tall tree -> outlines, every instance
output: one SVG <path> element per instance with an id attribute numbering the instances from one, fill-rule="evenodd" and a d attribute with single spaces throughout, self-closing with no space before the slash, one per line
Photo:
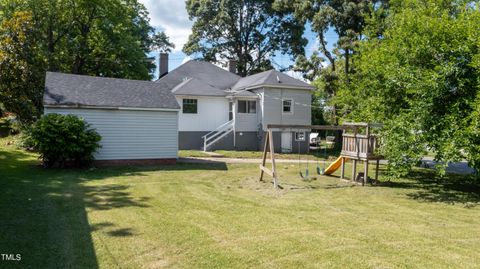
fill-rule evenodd
<path id="1" fill-rule="evenodd" d="M 204 60 L 216 62 L 226 59 L 237 60 L 237 72 L 242 76 L 266 70 L 271 68 L 271 58 L 279 52 L 296 56 L 304 53 L 304 47 L 308 41 L 302 37 L 304 29 L 304 24 L 297 21 L 291 16 L 286 16 L 281 10 L 277 11 L 272 8 L 274 0 L 186 0 L 186 6 L 190 19 L 194 21 L 191 35 L 183 50 L 187 55 L 200 54 Z"/>
<path id="2" fill-rule="evenodd" d="M 0 0 L 0 5 L 2 13 L 0 20 L 8 20 L 20 12 L 25 12 L 29 14 L 32 27 L 26 37 L 26 43 L 35 43 L 35 57 L 42 59 L 43 63 L 36 65 L 32 62 L 28 63 L 30 69 L 36 72 L 55 71 L 79 74 L 146 80 L 150 79 L 156 64 L 147 55 L 153 48 L 160 48 L 167 49 L 173 46 L 162 32 L 156 33 L 150 24 L 146 8 L 136 0 Z M 37 85 L 43 85 L 43 75 L 35 81 Z M 37 113 L 41 111 L 41 103 L 35 102 L 37 106 Z M 41 86 L 36 94 L 41 95 Z M 31 100 L 36 99 L 32 95 Z"/>
<path id="3" fill-rule="evenodd" d="M 159 32 L 155 34 L 154 34 L 152 38 L 151 46 L 151 50 L 160 52 L 167 53 L 171 52 L 171 49 L 175 48 L 175 44 L 172 43 L 167 35 L 163 32 Z"/>
<path id="4" fill-rule="evenodd" d="M 336 101 L 344 107 L 346 120 L 379 121 L 385 123 L 382 152 L 389 160 L 389 171 L 397 176 L 407 173 L 416 162 L 424 156 L 426 150 L 434 151 L 437 160 L 445 164 L 465 158 L 480 172 L 480 152 L 478 147 L 480 139 L 479 123 L 480 97 L 480 8 L 469 1 L 428 0 L 424 1 L 405 0 L 395 2 L 385 23 L 385 31 L 379 38 L 374 28 L 361 43 L 358 56 L 355 57 L 356 73 L 351 77 L 352 83 L 342 86 Z"/>
<path id="5" fill-rule="evenodd" d="M 276 0 L 275 8 L 279 10 L 290 11 L 299 22 L 304 23 L 310 23 L 312 27 L 312 31 L 316 33 L 319 46 L 309 59 L 302 55 L 298 57 L 296 64 L 296 70 L 305 73 L 305 78 L 312 80 L 319 79 L 319 95 L 328 101 L 333 98 L 338 90 L 339 80 L 344 80 L 348 82 L 349 76 L 354 70 L 352 55 L 354 55 L 359 41 L 363 38 L 366 21 L 373 14 L 380 15 L 384 14 L 385 6 L 386 8 L 389 0 Z M 333 49 L 329 49 L 326 35 L 329 30 L 333 30 L 338 36 L 338 41 L 333 45 Z M 338 125 L 337 108 L 334 103 L 332 107 L 334 123 Z"/>
<path id="6" fill-rule="evenodd" d="M 36 111 L 41 104 L 41 93 L 42 86 L 36 83 L 43 77 L 43 72 L 34 66 L 41 66 L 42 62 L 38 55 L 38 50 L 34 41 L 31 37 L 34 30 L 34 25 L 32 19 L 31 14 L 27 12 L 15 12 L 10 19 L 5 19 L 1 22 L 0 29 L 0 103 L 6 111 L 16 113 L 23 121 L 31 121 L 35 119 Z"/>

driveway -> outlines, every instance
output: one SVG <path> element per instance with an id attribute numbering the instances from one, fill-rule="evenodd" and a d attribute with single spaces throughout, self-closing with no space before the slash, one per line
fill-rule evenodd
<path id="1" fill-rule="evenodd" d="M 469 167 L 467 161 L 464 160 L 464 161 L 452 163 L 449 163 L 447 169 L 445 170 L 449 173 L 462 174 L 472 174 L 476 171 L 473 168 Z M 432 157 L 424 157 L 422 161 L 425 168 L 435 169 L 435 165 L 438 163 L 434 161 Z"/>
<path id="2" fill-rule="evenodd" d="M 213 157 L 187 157 L 185 158 L 180 158 L 179 157 L 178 162 L 185 163 L 216 163 L 220 162 L 229 163 L 233 163 L 256 164 L 260 164 L 262 161 L 262 159 L 258 159 L 236 158 Z M 277 163 L 297 163 L 300 161 L 297 159 L 275 159 L 276 164 Z M 305 160 L 300 160 L 301 163 L 307 163 L 307 161 Z M 316 161 L 310 160 L 309 163 L 313 163 Z M 271 161 L 268 157 L 267 162 Z M 324 163 L 321 161 L 319 161 L 319 163 Z"/>

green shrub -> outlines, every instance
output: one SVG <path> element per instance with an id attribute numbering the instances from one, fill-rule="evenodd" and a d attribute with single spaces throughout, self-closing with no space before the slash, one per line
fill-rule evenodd
<path id="1" fill-rule="evenodd" d="M 11 130 L 10 123 L 10 121 L 9 120 L 4 118 L 0 118 L 0 137 L 5 137 L 9 135 Z"/>
<path id="2" fill-rule="evenodd" d="M 31 127 L 27 140 L 33 145 L 35 150 L 39 151 L 45 167 L 85 166 L 90 164 L 94 160 L 93 153 L 100 147 L 99 143 L 101 136 L 82 119 L 74 115 L 49 114 L 44 116 Z"/>

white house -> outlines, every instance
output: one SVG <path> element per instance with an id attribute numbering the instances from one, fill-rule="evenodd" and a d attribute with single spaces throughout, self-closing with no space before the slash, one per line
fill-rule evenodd
<path id="1" fill-rule="evenodd" d="M 202 149 L 206 150 L 225 149 L 248 150 L 261 150 L 267 124 L 288 124 L 311 125 L 311 97 L 313 86 L 275 70 L 271 70 L 242 78 L 234 73 L 234 68 L 230 68 L 230 72 L 216 66 L 208 62 L 198 61 L 190 61 L 167 73 L 168 67 L 168 55 L 162 53 L 160 67 L 160 78 L 157 82 L 163 88 L 171 89 L 181 108 L 179 115 L 179 149 Z M 277 130 L 274 134 L 275 150 L 286 152 L 308 151 L 309 147 L 308 138 L 308 129 L 301 132 L 293 132 L 289 130 Z"/>
<path id="2" fill-rule="evenodd" d="M 194 149 L 213 150 L 218 149 L 261 150 L 268 124 L 288 124 L 311 125 L 311 91 L 315 88 L 306 83 L 274 70 L 271 70 L 242 78 L 234 73 L 222 69 L 208 62 L 190 61 L 168 73 L 168 55 L 162 53 L 160 66 L 161 78 L 155 82 L 95 77 L 48 72 L 46 76 L 44 99 L 44 113 L 74 114 L 83 118 L 95 128 L 102 137 L 101 146 L 95 156 L 96 160 L 123 162 L 175 162 L 178 149 Z M 275 130 L 274 135 L 275 152 L 304 152 L 309 150 L 309 130 Z"/>
<path id="3" fill-rule="evenodd" d="M 178 116 L 180 107 L 170 90 L 162 88 L 159 84 L 154 82 L 106 78 L 47 72 L 46 77 L 44 99 L 44 113 L 75 114 L 85 119 L 101 136 L 101 147 L 94 156 L 98 162 L 135 163 L 173 163 L 177 159 L 178 145 Z"/>

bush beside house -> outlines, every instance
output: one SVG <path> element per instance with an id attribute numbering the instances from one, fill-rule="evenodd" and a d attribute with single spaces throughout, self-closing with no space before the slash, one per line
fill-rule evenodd
<path id="1" fill-rule="evenodd" d="M 90 125 L 78 116 L 72 115 L 49 114 L 44 116 L 34 124 L 28 134 L 26 144 L 32 145 L 34 149 L 39 151 L 45 167 L 56 167 L 75 166 L 77 167 L 90 165 L 94 159 L 93 155 L 100 146 L 101 137 L 94 129 L 90 128 Z"/>

